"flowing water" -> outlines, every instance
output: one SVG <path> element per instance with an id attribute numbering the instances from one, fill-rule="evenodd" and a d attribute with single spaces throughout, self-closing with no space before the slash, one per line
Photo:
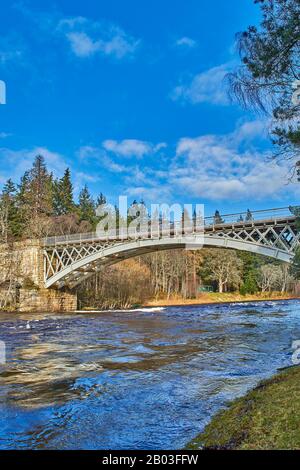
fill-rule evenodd
<path id="1" fill-rule="evenodd" d="M 38 314 L 32 315 L 0 314 L 0 340 L 6 344 L 6 364 L 0 366 L 0 449 L 179 449 L 201 431 L 213 414 L 235 397 L 243 394 L 261 379 L 270 376 L 279 368 L 291 364 L 292 342 L 300 339 L 300 301 L 290 301 L 173 307 L 162 309 L 144 309 L 124 312 L 80 313 L 69 315 Z"/>

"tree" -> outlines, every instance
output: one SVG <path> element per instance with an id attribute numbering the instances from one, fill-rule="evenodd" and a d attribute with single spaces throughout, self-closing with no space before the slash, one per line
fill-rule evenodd
<path id="1" fill-rule="evenodd" d="M 294 89 L 299 85 L 300 73 L 300 58 L 299 54 L 300 40 L 300 5 L 299 0 L 255 0 L 261 7 L 263 17 L 260 28 L 249 26 L 247 30 L 237 35 L 237 42 L 242 64 L 235 72 L 228 75 L 231 96 L 236 99 L 245 107 L 255 108 L 273 116 L 272 141 L 279 147 L 275 155 L 290 158 L 297 157 L 300 143 L 300 123 L 299 118 L 300 100 L 296 98 L 299 92 Z"/>
<path id="2" fill-rule="evenodd" d="M 16 203 L 16 186 L 10 178 L 5 184 L 3 188 L 2 192 L 0 196 L 0 223 L 1 237 L 2 241 L 7 242 L 13 237 L 19 235 L 18 211 Z"/>
<path id="3" fill-rule="evenodd" d="M 50 218 L 53 209 L 52 204 L 52 188 L 53 184 L 52 177 L 48 172 L 46 166 L 43 156 L 39 155 L 35 157 L 31 170 L 26 172 L 22 178 L 17 197 L 17 203 L 20 213 L 20 220 L 23 230 L 23 234 L 31 238 L 44 236 L 48 234 L 50 226 Z"/>
<path id="4" fill-rule="evenodd" d="M 237 35 L 237 44 L 242 64 L 238 69 L 228 75 L 231 97 L 238 100 L 245 107 L 257 109 L 273 116 L 272 140 L 277 146 L 276 156 L 283 156 L 287 158 L 297 157 L 300 141 L 300 129 L 299 112 L 300 108 L 299 89 L 294 89 L 299 85 L 300 73 L 300 0 L 254 0 L 262 9 L 262 19 L 260 27 L 249 26 L 247 30 Z"/>
<path id="5" fill-rule="evenodd" d="M 107 203 L 107 200 L 103 193 L 101 192 L 97 198 L 96 201 L 96 207 L 104 205 Z"/>
<path id="6" fill-rule="evenodd" d="M 293 258 L 292 263 L 290 267 L 290 272 L 293 277 L 298 280 L 300 279 L 300 247 L 298 247 Z"/>
<path id="7" fill-rule="evenodd" d="M 240 289 L 240 293 L 243 295 L 248 294 L 254 294 L 257 292 L 258 288 L 256 279 L 255 274 L 256 273 L 252 270 L 253 271 L 249 271 L 245 278 L 243 283 Z"/>
<path id="8" fill-rule="evenodd" d="M 93 200 L 86 185 L 85 185 L 83 189 L 81 191 L 79 195 L 79 207 L 78 205 L 80 221 L 85 221 L 89 222 L 93 227 L 94 225 L 96 220 L 95 213 L 95 205 Z"/>
<path id="9" fill-rule="evenodd" d="M 229 286 L 235 288 L 240 286 L 242 279 L 242 272 L 243 264 L 234 251 L 218 249 L 210 249 L 205 251 L 203 266 L 200 270 L 200 275 L 204 278 L 217 282 L 219 293 L 222 293 Z"/>
<path id="10" fill-rule="evenodd" d="M 272 264 L 264 264 L 266 265 L 262 265 L 258 271 L 256 281 L 257 279 L 257 283 L 260 288 L 262 292 L 268 292 L 277 288 L 279 283 L 279 279 L 281 276 L 281 272 L 280 274 L 281 269 L 280 266 Z"/>
<path id="11" fill-rule="evenodd" d="M 71 173 L 69 168 L 67 168 L 64 173 L 62 178 L 53 182 L 53 208 L 55 215 L 66 215 L 74 212 L 75 206 L 73 195 L 73 186 L 71 180 Z"/>
<path id="12" fill-rule="evenodd" d="M 217 209 L 215 212 L 214 218 L 213 216 L 214 222 L 215 225 L 224 223 L 224 221 L 221 216 L 219 211 Z"/>
<path id="13" fill-rule="evenodd" d="M 31 213 L 35 219 L 35 217 L 47 215 L 51 215 L 52 211 L 52 177 L 47 170 L 45 161 L 43 156 L 39 155 L 35 158 L 31 169 L 29 175 L 29 184 L 27 198 L 27 202 L 31 208 Z"/>
<path id="14" fill-rule="evenodd" d="M 290 267 L 287 263 L 283 263 L 280 265 L 280 269 L 278 272 L 278 286 L 282 293 L 283 292 L 287 292 L 294 279 L 291 275 L 290 271 Z"/>
<path id="15" fill-rule="evenodd" d="M 250 222 L 248 221 L 253 221 L 253 216 L 250 210 L 248 209 L 247 208 L 246 218 L 245 216 L 245 221 Z"/>

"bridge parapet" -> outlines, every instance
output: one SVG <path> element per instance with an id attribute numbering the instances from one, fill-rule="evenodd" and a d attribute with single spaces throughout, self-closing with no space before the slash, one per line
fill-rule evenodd
<path id="1" fill-rule="evenodd" d="M 192 226 L 182 234 L 182 222 L 171 223 L 169 228 L 164 230 L 161 226 L 159 230 L 159 238 L 167 238 L 175 235 L 192 234 L 196 232 L 214 230 L 225 229 L 229 227 L 238 227 L 251 226 L 259 224 L 272 225 L 285 221 L 287 223 L 294 223 L 296 216 L 290 212 L 292 207 L 269 209 L 249 212 L 251 211 L 223 215 L 218 219 L 214 216 L 203 217 L 203 228 L 196 227 L 196 229 Z M 106 232 L 105 236 L 99 236 L 96 232 L 78 233 L 67 235 L 46 237 L 41 241 L 45 247 L 66 244 L 79 244 L 97 242 L 112 242 L 117 240 L 122 241 L 123 235 L 117 230 Z M 127 239 L 141 239 L 158 238 L 152 235 L 150 221 L 149 226 L 145 232 L 137 230 L 134 234 L 132 231 Z"/>

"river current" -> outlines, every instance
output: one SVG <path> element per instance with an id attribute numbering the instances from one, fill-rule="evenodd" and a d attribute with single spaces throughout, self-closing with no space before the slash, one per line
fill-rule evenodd
<path id="1" fill-rule="evenodd" d="M 292 342 L 300 339 L 300 300 L 285 301 L 172 307 L 154 309 L 68 314 L 0 314 L 0 344 L 6 348 L 6 363 L 0 366 L 0 449 L 180 449 L 200 432 L 216 412 L 234 398 L 242 395 L 264 378 L 272 375 L 279 368 L 292 364 Z"/>

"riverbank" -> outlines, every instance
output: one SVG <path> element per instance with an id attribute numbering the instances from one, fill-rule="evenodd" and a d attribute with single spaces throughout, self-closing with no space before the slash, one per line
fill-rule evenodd
<path id="1" fill-rule="evenodd" d="M 262 382 L 253 390 L 243 397 L 233 401 L 229 408 L 218 413 L 207 426 L 202 434 L 201 434 L 188 444 L 187 448 L 194 449 L 267 450 L 288 449 L 292 450 L 300 449 L 300 366 L 293 366 L 282 371 L 270 379 Z"/>
<path id="2" fill-rule="evenodd" d="M 198 298 L 192 299 L 185 299 L 181 297 L 172 297 L 168 299 L 164 298 L 153 299 L 144 304 L 145 307 L 163 307 L 170 306 L 193 305 L 225 303 L 244 302 L 264 301 L 281 300 L 287 300 L 296 299 L 300 297 L 291 294 L 283 293 L 264 293 L 249 295 L 242 295 L 238 293 L 217 293 L 213 292 L 211 293 L 205 293 L 199 294 Z"/>

